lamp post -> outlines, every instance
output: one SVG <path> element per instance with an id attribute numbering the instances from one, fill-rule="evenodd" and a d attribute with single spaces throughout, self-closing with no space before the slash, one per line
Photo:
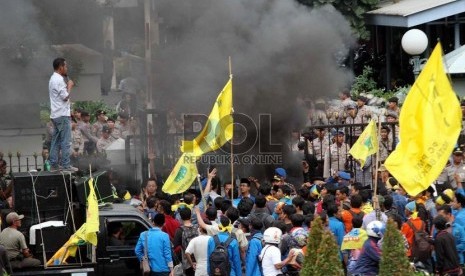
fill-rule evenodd
<path id="1" fill-rule="evenodd" d="M 404 34 L 402 38 L 401 43 L 403 50 L 407 53 L 412 56 L 409 61 L 410 64 L 413 65 L 413 72 L 416 80 L 421 70 L 421 64 L 427 59 L 421 59 L 420 56 L 426 49 L 428 45 L 428 39 L 425 33 L 418 29 L 411 29 Z"/>

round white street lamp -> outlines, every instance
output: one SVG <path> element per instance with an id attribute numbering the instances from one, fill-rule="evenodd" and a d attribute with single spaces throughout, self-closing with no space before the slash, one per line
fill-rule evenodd
<path id="1" fill-rule="evenodd" d="M 425 33 L 418 29 L 411 29 L 404 34 L 401 41 L 401 45 L 405 52 L 412 56 L 409 63 L 413 65 L 413 72 L 415 76 L 415 80 L 417 78 L 421 70 L 421 65 L 424 59 L 420 59 L 420 55 L 425 51 L 428 45 L 428 39 Z"/>

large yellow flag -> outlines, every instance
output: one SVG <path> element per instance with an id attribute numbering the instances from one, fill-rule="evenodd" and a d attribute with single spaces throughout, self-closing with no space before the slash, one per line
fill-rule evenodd
<path id="1" fill-rule="evenodd" d="M 365 164 L 366 160 L 370 155 L 375 154 L 378 150 L 378 139 L 376 125 L 374 121 L 375 120 L 371 120 L 360 136 L 357 140 L 352 147 L 349 152 L 355 159 L 359 161 L 362 168 Z"/>
<path id="2" fill-rule="evenodd" d="M 444 168 L 456 142 L 461 129 L 461 123 L 462 117 L 460 105 L 457 98 L 445 73 L 442 57 L 442 48 L 439 42 L 427 62 L 424 68 L 408 94 L 400 114 L 400 142 L 393 153 L 387 158 L 385 165 L 387 169 L 399 182 L 408 193 L 413 196 L 418 194 L 427 188 L 439 175 Z"/>
<path id="3" fill-rule="evenodd" d="M 162 191 L 169 194 L 178 194 L 183 192 L 187 190 L 192 184 L 198 175 L 198 171 L 196 165 L 196 161 L 197 157 L 190 155 L 192 154 L 184 153 L 178 161 L 163 186 Z"/>
<path id="4" fill-rule="evenodd" d="M 88 182 L 89 188 L 89 194 L 87 198 L 87 212 L 86 221 L 70 238 L 51 258 L 47 263 L 47 265 L 60 265 L 66 263 L 67 258 L 70 256 L 74 257 L 76 254 L 78 246 L 86 243 L 90 243 L 96 246 L 97 244 L 97 234 L 95 233 L 99 231 L 99 213 L 97 200 L 94 189 L 93 178 L 90 178 Z"/>
<path id="5" fill-rule="evenodd" d="M 233 135 L 232 98 L 232 79 L 231 77 L 218 96 L 216 101 L 205 125 L 200 134 L 192 141 L 183 141 L 181 148 L 181 151 L 198 157 L 205 153 L 216 150 L 223 146 L 226 142 L 232 139 Z"/>

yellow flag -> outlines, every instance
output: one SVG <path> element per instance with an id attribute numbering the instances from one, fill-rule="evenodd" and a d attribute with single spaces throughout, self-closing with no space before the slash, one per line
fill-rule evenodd
<path id="1" fill-rule="evenodd" d="M 462 116 L 459 102 L 444 71 L 441 45 L 438 43 L 418 78 L 409 92 L 401 111 L 399 121 L 400 135 L 400 141 L 395 150 L 385 161 L 386 168 L 399 182 L 410 195 L 415 196 L 424 190 L 435 181 L 445 166 L 460 133 Z"/>
<path id="2" fill-rule="evenodd" d="M 74 237 L 73 235 L 72 237 L 47 261 L 47 266 L 56 265 L 60 265 L 66 263 L 67 258 L 71 255 L 72 252 L 70 250 L 72 246 L 73 250 L 75 247 L 77 250 L 77 245 L 71 244 Z"/>
<path id="3" fill-rule="evenodd" d="M 99 231 L 99 214 L 97 198 L 95 192 L 94 187 L 93 178 L 90 178 L 88 182 L 89 188 L 89 194 L 87 198 L 87 210 L 86 221 L 70 238 L 52 257 L 47 263 L 47 265 L 60 265 L 66 263 L 67 258 L 70 256 L 75 257 L 78 245 L 88 243 L 92 243 L 95 247 L 97 244 L 97 234 L 95 233 Z"/>
<path id="4" fill-rule="evenodd" d="M 53 265 L 58 265 L 65 264 L 67 259 L 69 256 L 74 257 L 76 254 L 78 245 L 85 244 L 84 240 L 86 235 L 86 223 L 84 223 L 69 239 L 48 261 L 47 264 L 48 266 Z"/>
<path id="5" fill-rule="evenodd" d="M 375 120 L 371 120 L 360 136 L 357 140 L 352 147 L 349 152 L 355 159 L 359 161 L 362 168 L 365 164 L 366 160 L 370 155 L 375 154 L 378 150 L 378 141 L 376 125 L 374 121 Z"/>
<path id="6" fill-rule="evenodd" d="M 85 229 L 85 235 L 84 240 L 94 245 L 97 245 L 97 234 L 95 233 L 99 231 L 99 214 L 97 198 L 94 189 L 93 178 L 90 178 L 88 182 L 89 188 L 89 194 L 87 198 L 87 204 L 88 204 L 87 208 L 86 223 L 87 225 Z"/>
<path id="7" fill-rule="evenodd" d="M 218 96 L 217 99 L 209 116 L 205 126 L 197 137 L 192 141 L 182 141 L 181 151 L 184 153 L 188 153 L 194 156 L 200 157 L 202 154 L 216 150 L 223 146 L 226 142 L 232 139 L 233 135 L 232 99 L 232 79 L 230 78 L 223 89 Z"/>
<path id="8" fill-rule="evenodd" d="M 169 194 L 178 194 L 183 192 L 187 190 L 191 186 L 193 182 L 196 178 L 198 174 L 196 163 L 196 158 L 190 154 L 184 153 L 178 161 L 163 186 L 162 191 Z"/>

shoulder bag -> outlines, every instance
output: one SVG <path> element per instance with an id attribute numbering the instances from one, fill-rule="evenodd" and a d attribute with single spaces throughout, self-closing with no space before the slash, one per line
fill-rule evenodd
<path id="1" fill-rule="evenodd" d="M 145 235 L 144 254 L 144 255 L 142 258 L 140 265 L 142 276 L 149 276 L 151 271 L 149 262 L 148 257 L 147 246 L 148 248 L 148 230 Z"/>

